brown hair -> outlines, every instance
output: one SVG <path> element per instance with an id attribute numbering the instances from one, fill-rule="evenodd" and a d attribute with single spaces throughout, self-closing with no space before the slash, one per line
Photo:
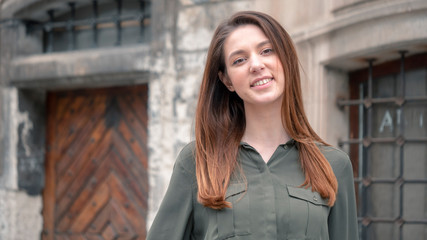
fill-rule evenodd
<path id="1" fill-rule="evenodd" d="M 231 176 L 238 166 L 238 151 L 240 142 L 245 130 L 245 116 L 243 102 L 237 94 L 228 90 L 218 77 L 218 72 L 226 72 L 224 52 L 224 43 L 227 37 L 239 26 L 250 24 L 258 26 L 264 33 L 270 41 L 283 66 L 285 80 L 284 95 L 282 105 L 282 123 L 290 137 L 295 140 L 299 151 L 299 156 L 302 169 L 305 175 L 305 182 L 300 186 L 311 187 L 313 191 L 319 192 L 322 197 L 329 198 L 329 206 L 334 205 L 337 189 L 337 181 L 329 163 L 319 149 L 316 143 L 327 145 L 311 128 L 304 111 L 301 90 L 298 58 L 290 36 L 276 20 L 263 13 L 251 11 L 243 11 L 235 14 L 229 19 L 218 26 L 213 36 L 209 49 L 196 112 L 195 129 L 196 147 L 195 152 L 197 185 L 198 183 L 198 201 L 205 206 L 215 209 L 220 209 L 232 206 L 224 199 Z"/>

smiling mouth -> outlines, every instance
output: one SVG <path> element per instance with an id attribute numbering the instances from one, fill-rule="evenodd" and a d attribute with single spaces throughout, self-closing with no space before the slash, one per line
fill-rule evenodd
<path id="1" fill-rule="evenodd" d="M 270 78 L 268 79 L 263 79 L 256 82 L 252 85 L 250 86 L 252 87 L 261 86 L 266 84 L 272 81 L 273 79 L 274 78 Z"/>

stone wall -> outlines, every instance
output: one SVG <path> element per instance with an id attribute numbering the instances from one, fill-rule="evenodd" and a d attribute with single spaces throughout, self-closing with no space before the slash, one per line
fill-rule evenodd
<path id="1" fill-rule="evenodd" d="M 0 217 L 0 239 L 10 240 L 11 239 L 16 240 L 37 239 L 41 232 L 43 221 L 41 214 L 42 204 L 42 199 L 40 193 L 40 188 L 44 181 L 43 170 L 43 158 L 37 150 L 32 147 L 31 139 L 38 136 L 32 133 L 35 130 L 40 130 L 33 122 L 35 116 L 28 111 L 19 107 L 19 92 L 16 88 L 6 87 L 0 88 L 1 104 L 1 115 L 2 139 L 1 137 L 2 150 L 0 154 L 1 169 L 0 178 L 0 212 L 2 213 Z M 22 174 L 20 179 L 19 174 Z"/>
<path id="2" fill-rule="evenodd" d="M 0 212 L 0 239 L 37 239 L 41 232 L 43 220 L 41 215 L 42 199 L 40 194 L 44 179 L 43 172 L 43 152 L 44 146 L 43 142 L 44 124 L 39 129 L 38 120 L 38 113 L 27 109 L 28 105 L 39 102 L 43 105 L 43 101 L 25 101 L 25 98 L 17 88 L 10 86 L 10 68 L 12 59 L 19 55 L 23 49 L 18 47 L 25 41 L 23 25 L 17 21 L 11 20 L 5 15 L 4 8 L 13 8 L 18 1 L 2 1 L 0 7 L 1 12 L 0 19 L 1 23 L 0 28 L 0 130 L 1 134 L 0 145 Z M 37 107 L 32 109 L 36 111 L 41 109 Z"/>

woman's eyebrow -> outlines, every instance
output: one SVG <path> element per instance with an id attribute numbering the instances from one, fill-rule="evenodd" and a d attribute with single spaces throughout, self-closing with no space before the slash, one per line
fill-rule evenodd
<path id="1" fill-rule="evenodd" d="M 228 59 L 231 59 L 234 55 L 238 55 L 243 53 L 246 51 L 242 50 L 235 50 L 237 51 L 233 51 L 229 56 Z"/>
<path id="2" fill-rule="evenodd" d="M 257 45 L 258 48 L 263 46 L 266 45 L 270 44 L 270 40 L 266 40 L 264 41 L 263 41 L 258 44 Z"/>

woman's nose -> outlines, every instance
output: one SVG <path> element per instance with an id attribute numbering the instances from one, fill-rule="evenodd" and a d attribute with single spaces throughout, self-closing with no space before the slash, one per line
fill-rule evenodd
<path id="1" fill-rule="evenodd" d="M 259 56 L 253 56 L 251 57 L 250 72 L 256 72 L 263 69 L 265 67 Z"/>

